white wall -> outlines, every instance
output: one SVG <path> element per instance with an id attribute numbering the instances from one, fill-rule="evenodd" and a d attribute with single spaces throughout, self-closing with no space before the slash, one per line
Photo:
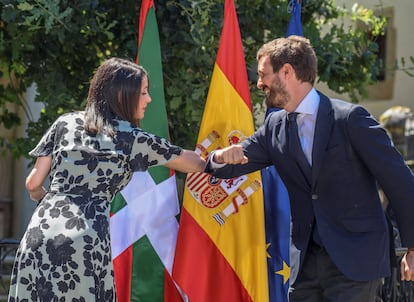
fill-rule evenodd
<path id="1" fill-rule="evenodd" d="M 15 163 L 14 192 L 14 196 L 12 230 L 13 237 L 17 239 L 21 238 L 29 222 L 36 205 L 36 203 L 30 200 L 29 196 L 25 188 L 25 179 L 28 174 L 30 169 L 28 167 L 29 161 L 25 159 L 20 159 Z M 26 90 L 26 102 L 34 120 L 39 118 L 41 109 L 43 108 L 43 104 L 34 101 L 37 86 L 33 85 Z M 24 125 L 19 129 L 20 135 L 25 135 L 25 131 L 28 122 L 26 118 Z"/>

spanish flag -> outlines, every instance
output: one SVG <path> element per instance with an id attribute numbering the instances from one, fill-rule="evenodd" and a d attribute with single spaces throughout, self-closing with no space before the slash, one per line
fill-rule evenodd
<path id="1" fill-rule="evenodd" d="M 167 167 L 151 167 L 148 172 L 135 172 L 131 181 L 121 192 L 116 195 L 111 205 L 112 216 L 110 222 L 112 253 L 114 267 L 116 291 L 119 302 L 139 301 L 144 302 L 183 301 L 171 277 L 172 266 L 178 229 L 178 223 L 176 217 L 179 213 L 179 206 L 175 175 Z M 145 113 L 145 117 L 141 123 L 142 128 L 146 131 L 168 139 L 168 125 L 165 105 L 160 43 L 153 0 L 143 0 L 141 6 L 139 28 L 139 36 L 137 62 L 145 68 L 149 75 L 149 89 L 152 100 Z"/>
<path id="2" fill-rule="evenodd" d="M 266 248 L 264 222 L 264 213 L 260 171 L 251 174 L 227 180 L 216 178 L 204 173 L 191 173 L 187 175 L 175 256 L 173 267 L 173 277 L 191 302 L 250 301 L 268 302 L 268 286 L 266 262 Z M 205 158 L 213 150 L 241 142 L 254 132 L 254 127 L 247 75 L 239 26 L 233 0 L 226 0 L 224 7 L 224 23 L 215 64 L 197 142 L 196 151 Z"/>

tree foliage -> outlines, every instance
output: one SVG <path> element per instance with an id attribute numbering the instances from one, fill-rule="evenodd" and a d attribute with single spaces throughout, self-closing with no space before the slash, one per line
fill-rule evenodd
<path id="1" fill-rule="evenodd" d="M 112 56 L 116 56 L 134 60 L 136 55 L 139 12 L 141 1 L 120 0 L 0 0 L 0 84 L 0 125 L 9 129 L 21 124 L 20 116 L 10 109 L 14 106 L 25 109 L 29 122 L 25 136 L 12 140 L 0 139 L 1 145 L 6 146 L 16 155 L 26 155 L 57 116 L 65 112 L 84 108 L 90 76 L 103 60 Z M 224 0 L 155 0 L 161 42 L 165 92 L 171 139 L 175 143 L 190 149 L 194 148 L 212 73 L 221 32 Z M 302 10 L 302 20 L 304 35 L 310 39 L 318 55 L 320 81 L 326 82 L 332 90 L 342 93 L 348 93 L 356 103 L 359 97 L 364 95 L 367 84 L 374 82 L 379 67 L 376 54 L 377 48 L 374 38 L 382 33 L 386 19 L 375 17 L 370 10 L 357 6 L 350 11 L 335 6 L 333 0 L 306 0 Z M 265 40 L 285 35 L 290 16 L 287 10 L 288 0 L 235 0 L 249 75 L 253 104 L 262 104 L 262 96 L 255 86 L 255 55 L 258 48 Z M 33 82 L 37 85 L 36 101 L 44 104 L 39 121 L 32 120 L 24 102 L 24 92 Z M 370 35 L 364 30 L 355 25 L 359 21 L 369 26 Z"/>

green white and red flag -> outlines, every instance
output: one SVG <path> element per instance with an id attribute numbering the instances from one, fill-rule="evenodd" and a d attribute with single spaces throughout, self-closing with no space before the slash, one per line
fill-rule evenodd
<path id="1" fill-rule="evenodd" d="M 119 302 L 139 301 L 144 302 L 176 302 L 182 300 L 171 277 L 172 265 L 174 256 L 178 226 L 176 217 L 179 213 L 179 206 L 175 175 L 171 170 L 162 166 L 150 168 L 147 172 L 135 172 L 131 181 L 112 201 L 110 225 L 112 252 L 112 257 L 114 266 L 116 290 Z M 169 138 L 164 92 L 159 35 L 153 0 L 143 0 L 141 6 L 139 24 L 138 52 L 136 61 L 146 69 L 150 77 L 149 85 L 152 101 L 146 110 L 145 117 L 141 122 L 141 127 L 149 132 L 165 138 Z"/>

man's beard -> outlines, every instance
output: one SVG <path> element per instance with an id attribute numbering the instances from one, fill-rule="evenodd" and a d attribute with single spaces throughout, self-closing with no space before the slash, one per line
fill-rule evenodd
<path id="1" fill-rule="evenodd" d="M 290 100 L 290 96 L 286 89 L 285 90 L 285 86 L 278 78 L 274 83 L 269 89 L 269 93 L 266 97 L 266 104 L 268 108 L 284 108 L 289 101 Z"/>

